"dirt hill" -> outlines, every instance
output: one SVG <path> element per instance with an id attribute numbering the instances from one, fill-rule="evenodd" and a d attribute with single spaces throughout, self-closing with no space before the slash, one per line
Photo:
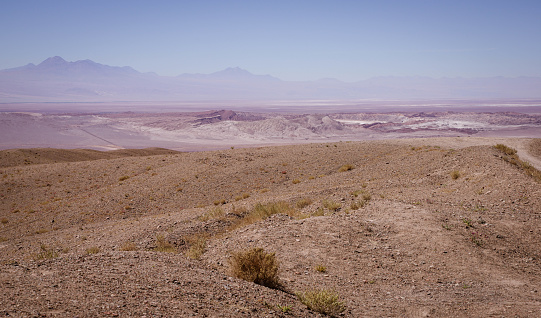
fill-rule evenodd
<path id="1" fill-rule="evenodd" d="M 511 145 L 539 164 L 539 140 L 509 139 L 444 138 L 331 143 L 239 149 L 205 152 L 156 154 L 152 156 L 127 156 L 86 161 L 70 160 L 54 163 L 48 160 L 25 164 L 19 152 L 1 152 L 2 162 L 21 162 L 0 168 L 0 315 L 22 317 L 103 317 L 110 316 L 143 317 L 201 316 L 220 317 L 323 317 L 300 302 L 295 293 L 317 288 L 336 292 L 346 308 L 340 315 L 350 317 L 398 316 L 403 317 L 536 317 L 541 315 L 541 184 L 525 171 L 526 164 L 515 164 L 496 143 Z M 232 253 L 257 246 L 277 256 L 281 288 L 273 289 L 235 278 L 230 269 Z"/>

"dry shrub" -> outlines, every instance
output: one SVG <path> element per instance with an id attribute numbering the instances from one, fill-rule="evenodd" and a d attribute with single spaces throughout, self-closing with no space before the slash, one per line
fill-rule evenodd
<path id="1" fill-rule="evenodd" d="M 343 172 L 353 170 L 355 166 L 347 164 L 342 166 L 338 169 L 339 172 Z"/>
<path id="2" fill-rule="evenodd" d="M 87 248 L 86 250 L 86 254 L 96 254 L 100 252 L 100 248 L 95 246 L 93 247 Z"/>
<path id="3" fill-rule="evenodd" d="M 366 205 L 366 201 L 362 200 L 363 201 L 355 201 L 350 204 L 350 208 L 353 210 L 358 210 L 360 208 L 364 207 Z"/>
<path id="4" fill-rule="evenodd" d="M 312 200 L 309 198 L 305 198 L 298 200 L 296 203 L 296 207 L 300 209 L 301 209 L 308 206 L 312 203 Z"/>
<path id="5" fill-rule="evenodd" d="M 43 244 L 41 244 L 40 247 L 40 253 L 36 254 L 34 257 L 35 260 L 48 259 L 50 259 L 58 257 L 58 253 L 52 248 L 47 248 L 47 246 Z"/>
<path id="6" fill-rule="evenodd" d="M 137 250 L 136 244 L 130 241 L 126 241 L 121 247 L 120 250 L 123 251 L 133 251 Z"/>
<path id="7" fill-rule="evenodd" d="M 203 221 L 207 221 L 211 219 L 215 219 L 223 216 L 225 213 L 221 207 L 217 206 L 215 206 L 206 212 L 206 213 L 199 217 L 199 220 L 205 222 Z"/>
<path id="8" fill-rule="evenodd" d="M 533 166 L 527 162 L 521 160 L 517 154 L 516 150 L 502 144 L 498 144 L 493 147 L 497 149 L 503 153 L 502 159 L 507 162 L 511 164 L 516 166 L 523 171 L 528 175 L 534 178 L 534 181 L 541 182 L 541 171 L 538 170 Z"/>
<path id="9" fill-rule="evenodd" d="M 188 250 L 186 252 L 186 256 L 192 259 L 194 259 L 198 260 L 204 254 L 206 247 L 207 237 L 203 235 L 195 235 L 190 237 L 186 238 L 187 243 L 188 242 L 189 246 Z"/>
<path id="10" fill-rule="evenodd" d="M 165 252 L 172 253 L 176 253 L 177 251 L 173 245 L 167 241 L 163 235 L 157 235 L 156 242 L 156 246 L 154 250 L 158 252 Z"/>
<path id="11" fill-rule="evenodd" d="M 451 172 L 451 176 L 453 180 L 454 180 L 458 179 L 461 175 L 461 173 L 457 170 L 455 170 Z"/>
<path id="12" fill-rule="evenodd" d="M 346 308 L 345 304 L 339 300 L 338 294 L 333 291 L 325 290 L 319 290 L 314 290 L 303 292 L 297 292 L 296 294 L 300 301 L 310 309 L 323 314 L 331 316 L 336 316 L 343 312 Z"/>
<path id="13" fill-rule="evenodd" d="M 330 200 L 324 200 L 322 203 L 325 208 L 331 211 L 335 211 L 339 210 L 341 206 L 340 203 L 335 202 Z"/>
<path id="14" fill-rule="evenodd" d="M 231 269 L 233 276 L 248 281 L 271 288 L 280 288 L 280 283 L 278 277 L 279 264 L 274 253 L 266 253 L 263 248 L 256 248 L 258 247 L 236 252 L 232 254 L 230 262 Z"/>

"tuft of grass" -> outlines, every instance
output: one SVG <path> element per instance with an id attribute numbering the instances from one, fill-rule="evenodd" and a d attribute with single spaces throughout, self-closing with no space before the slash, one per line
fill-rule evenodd
<path id="1" fill-rule="evenodd" d="M 323 314 L 331 316 L 336 316 L 345 311 L 346 307 L 344 303 L 340 301 L 337 293 L 333 291 L 322 289 L 315 289 L 310 291 L 300 292 L 295 292 L 300 301 L 310 309 Z"/>
<path id="2" fill-rule="evenodd" d="M 47 246 L 43 244 L 40 245 L 40 250 L 41 250 L 38 254 L 34 256 L 34 259 L 37 260 L 48 259 L 52 259 L 58 257 L 58 253 L 52 248 L 47 248 Z"/>
<path id="3" fill-rule="evenodd" d="M 120 248 L 121 251 L 133 251 L 137 250 L 137 248 L 136 244 L 130 241 L 126 241 Z"/>
<path id="4" fill-rule="evenodd" d="M 211 219 L 215 219 L 221 217 L 226 214 L 225 213 L 224 210 L 220 207 L 219 206 L 215 206 L 202 215 L 198 218 L 199 220 L 204 222 L 209 220 Z"/>
<path id="5" fill-rule="evenodd" d="M 344 164 L 346 165 L 342 165 L 338 170 L 339 172 L 343 172 L 353 170 L 354 168 L 354 166 L 349 164 Z"/>
<path id="6" fill-rule="evenodd" d="M 458 170 L 453 170 L 455 171 L 452 171 L 450 175 L 451 175 L 452 179 L 455 180 L 459 178 L 460 178 L 461 174 Z"/>
<path id="7" fill-rule="evenodd" d="M 86 254 L 96 254 L 100 252 L 100 248 L 95 246 L 93 247 L 87 248 L 86 250 Z"/>
<path id="8" fill-rule="evenodd" d="M 241 195 L 235 196 L 234 200 L 237 201 L 241 201 L 239 200 L 245 199 L 250 197 L 250 194 L 246 193 L 244 193 Z"/>
<path id="9" fill-rule="evenodd" d="M 10 221 L 6 218 L 2 218 L 1 220 L 0 218 L 0 223 L 5 224 L 6 224 Z"/>
<path id="10" fill-rule="evenodd" d="M 130 178 L 129 176 L 123 176 L 118 179 L 120 182 L 121 182 L 126 180 Z"/>
<path id="11" fill-rule="evenodd" d="M 284 306 L 277 304 L 277 306 L 282 312 L 286 313 L 290 311 L 292 307 L 287 305 L 282 305 Z"/>
<path id="12" fill-rule="evenodd" d="M 316 266 L 315 269 L 317 271 L 323 273 L 325 273 L 327 269 L 326 267 L 320 264 Z"/>
<path id="13" fill-rule="evenodd" d="M 175 247 L 170 243 L 166 240 L 164 236 L 160 234 L 158 234 L 156 240 L 156 246 L 153 251 L 161 252 L 176 253 L 177 251 Z"/>
<path id="14" fill-rule="evenodd" d="M 353 210 L 358 210 L 358 209 L 363 207 L 367 204 L 366 203 L 363 199 L 362 201 L 355 201 L 350 204 L 350 209 Z"/>
<path id="15" fill-rule="evenodd" d="M 223 199 L 219 200 L 216 200 L 212 203 L 217 206 L 219 205 L 223 205 L 227 203 L 227 200 Z"/>
<path id="16" fill-rule="evenodd" d="M 235 277 L 264 286 L 271 288 L 279 288 L 281 285 L 278 278 L 279 265 L 275 253 L 266 253 L 263 248 L 256 247 L 236 252 L 231 255 L 230 264 L 232 273 Z"/>
<path id="17" fill-rule="evenodd" d="M 339 210 L 341 206 L 340 203 L 335 202 L 330 200 L 324 200 L 322 203 L 325 208 L 331 211 L 337 211 Z"/>
<path id="18" fill-rule="evenodd" d="M 312 203 L 312 200 L 309 198 L 305 198 L 298 200 L 296 203 L 296 207 L 300 209 L 301 209 L 308 206 Z"/>
<path id="19" fill-rule="evenodd" d="M 466 226 L 466 228 L 472 228 L 474 227 L 473 222 L 471 219 L 465 218 L 462 220 L 463 222 Z"/>
<path id="20" fill-rule="evenodd" d="M 195 236 L 188 237 L 186 240 L 188 243 L 190 247 L 189 248 L 186 252 L 186 256 L 192 259 L 198 260 L 204 253 L 206 249 L 207 237 L 203 235 L 193 235 Z"/>
<path id="21" fill-rule="evenodd" d="M 297 184 L 301 182 L 299 179 L 296 179 L 292 180 L 292 182 L 293 184 Z"/>

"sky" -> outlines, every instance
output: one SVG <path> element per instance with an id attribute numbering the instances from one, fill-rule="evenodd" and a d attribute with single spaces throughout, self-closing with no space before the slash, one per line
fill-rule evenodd
<path id="1" fill-rule="evenodd" d="M 130 66 L 141 72 L 155 72 L 160 75 L 175 76 L 184 73 L 211 73 L 230 67 L 240 67 L 256 74 L 270 74 L 283 80 L 298 81 L 334 78 L 349 82 L 380 76 L 426 76 L 436 78 L 446 77 L 541 76 L 541 0 L 336 0 L 332 1 L 314 0 L 218 0 L 169 1 L 165 0 L 68 0 L 0 0 L 0 70 L 33 63 L 37 64 L 51 56 L 60 56 L 69 61 L 90 59 L 98 63 L 116 66 Z"/>

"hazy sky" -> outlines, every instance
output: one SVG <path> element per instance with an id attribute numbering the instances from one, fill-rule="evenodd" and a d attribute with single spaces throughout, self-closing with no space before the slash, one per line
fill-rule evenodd
<path id="1" fill-rule="evenodd" d="M 87 59 L 114 66 L 131 66 L 139 71 L 173 76 L 183 73 L 209 73 L 237 66 L 256 74 L 270 74 L 284 80 L 313 80 L 326 77 L 355 81 L 375 76 L 481 77 L 490 76 L 541 76 L 541 0 L 364 0 L 341 1 L 252 0 L 246 1 L 222 0 L 217 1 L 195 0 L 191 1 L 83 0 L 57 1 L 0 0 L 0 69 L 40 62 L 49 57 L 58 55 L 69 61 Z"/>

